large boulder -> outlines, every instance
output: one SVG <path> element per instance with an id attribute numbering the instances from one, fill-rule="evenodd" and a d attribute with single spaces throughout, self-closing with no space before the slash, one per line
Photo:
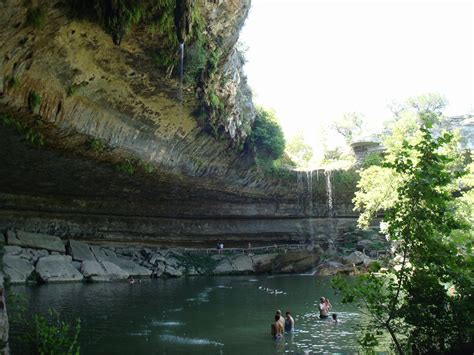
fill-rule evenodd
<path id="1" fill-rule="evenodd" d="M 73 240 L 69 240 L 67 244 L 67 248 L 66 248 L 69 255 L 71 255 L 73 260 L 80 261 L 91 260 L 95 260 L 95 257 L 91 250 L 89 245 L 86 243 L 79 241 Z"/>
<path id="2" fill-rule="evenodd" d="M 11 245 L 7 245 L 3 247 L 4 254 L 15 255 L 20 255 L 22 252 L 22 248 L 18 246 Z"/>
<path id="3" fill-rule="evenodd" d="M 5 274 L 9 279 L 11 283 L 24 283 L 34 270 L 34 267 L 32 263 L 17 255 L 7 254 L 3 256 L 3 270 Z"/>
<path id="4" fill-rule="evenodd" d="M 15 245 L 23 247 L 27 247 L 37 249 L 45 249 L 53 252 L 65 253 L 65 248 L 64 244 L 59 237 L 43 234 L 26 232 L 22 231 L 17 231 L 16 233 L 12 231 L 7 231 L 7 245 Z"/>
<path id="5" fill-rule="evenodd" d="M 346 266 L 338 262 L 334 261 L 329 261 L 324 263 L 317 266 L 316 270 L 316 274 L 320 276 L 331 276 L 342 273 L 343 274 L 351 274 L 355 273 L 354 269 L 355 268 Z"/>
<path id="6" fill-rule="evenodd" d="M 249 273 L 254 271 L 251 257 L 247 255 L 240 255 L 231 259 L 231 263 L 233 268 L 233 271 L 237 273 Z"/>
<path id="7" fill-rule="evenodd" d="M 122 258 L 118 258 L 115 260 L 115 264 L 119 266 L 119 267 L 130 275 L 137 276 L 150 276 L 152 272 L 151 270 L 140 265 L 132 261 L 133 260 L 129 260 Z"/>
<path id="8" fill-rule="evenodd" d="M 342 258 L 344 263 L 350 265 L 363 265 L 366 259 L 369 259 L 369 257 L 363 253 L 359 251 L 355 251 L 349 255 Z"/>
<path id="9" fill-rule="evenodd" d="M 183 271 L 178 267 L 175 268 L 175 267 L 168 265 L 167 264 L 163 273 L 165 275 L 171 277 L 180 277 L 183 275 Z"/>
<path id="10" fill-rule="evenodd" d="M 122 280 L 126 279 L 130 276 L 126 271 L 122 270 L 119 266 L 107 261 L 87 260 L 81 263 L 81 271 L 84 276 L 87 280 L 94 281 L 107 281 Z"/>
<path id="11" fill-rule="evenodd" d="M 306 272 L 314 268 L 315 266 L 319 261 L 319 256 L 312 254 L 305 258 L 293 263 L 293 269 L 295 273 L 301 273 Z"/>
<path id="12" fill-rule="evenodd" d="M 49 255 L 39 259 L 36 265 L 36 271 L 39 275 L 40 279 L 44 282 L 60 282 L 81 281 L 83 278 L 82 274 L 73 266 L 71 257 L 62 255 Z"/>
<path id="13" fill-rule="evenodd" d="M 216 266 L 213 271 L 213 273 L 218 275 L 223 274 L 223 275 L 227 274 L 231 274 L 233 271 L 234 270 L 230 261 L 228 258 L 224 258 L 226 259 L 222 259 Z"/>
<path id="14" fill-rule="evenodd" d="M 118 258 L 117 255 L 113 250 L 95 245 L 94 246 L 90 246 L 90 249 L 95 257 L 96 260 L 101 262 L 102 261 L 107 261 L 115 264 Z"/>
<path id="15" fill-rule="evenodd" d="M 267 273 L 272 272 L 273 268 L 273 263 L 276 258 L 277 258 L 278 254 L 276 253 L 272 253 L 270 254 L 266 254 L 256 255 L 252 256 L 253 266 L 256 273 Z"/>

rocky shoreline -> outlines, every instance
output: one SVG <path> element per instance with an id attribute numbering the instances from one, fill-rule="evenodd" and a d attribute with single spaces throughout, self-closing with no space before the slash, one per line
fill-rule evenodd
<path id="1" fill-rule="evenodd" d="M 309 246 L 294 250 L 281 248 L 259 253 L 251 251 L 238 253 L 228 251 L 208 253 L 198 249 L 186 251 L 180 249 L 122 245 L 95 245 L 72 239 L 65 241 L 56 236 L 20 231 L 9 230 L 5 234 L 5 245 L 3 249 L 3 273 L 10 284 L 29 283 L 41 283 L 86 281 L 95 282 L 126 280 L 129 276 L 147 278 L 158 278 L 209 275 L 217 275 L 300 273 L 311 272 L 317 275 L 332 275 L 337 273 L 352 274 L 361 272 L 375 260 L 356 250 L 346 257 L 337 257 L 329 250 L 324 250 L 318 246 Z"/>

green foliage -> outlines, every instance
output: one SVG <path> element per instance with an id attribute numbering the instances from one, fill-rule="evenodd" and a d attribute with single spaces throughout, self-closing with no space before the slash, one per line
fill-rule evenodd
<path id="1" fill-rule="evenodd" d="M 78 339 L 81 328 L 81 322 L 78 317 L 73 325 L 62 319 L 59 313 L 50 307 L 47 317 L 39 314 L 35 314 L 31 315 L 28 311 L 28 300 L 23 296 L 15 294 L 9 294 L 7 300 L 9 308 L 9 320 L 13 326 L 25 329 L 20 338 L 24 346 L 29 348 L 30 352 L 37 354 L 66 355 L 78 355 L 80 352 L 80 347 L 78 343 Z"/>
<path id="2" fill-rule="evenodd" d="M 285 147 L 285 141 L 283 132 L 277 120 L 274 112 L 260 107 L 257 108 L 257 113 L 251 133 L 248 139 L 249 145 L 255 148 L 257 155 L 260 159 L 273 161 L 282 157 Z"/>
<path id="3" fill-rule="evenodd" d="M 363 115 L 356 113 L 345 113 L 344 115 L 334 122 L 333 127 L 338 133 L 342 135 L 348 144 L 352 142 L 354 138 L 362 133 Z"/>
<path id="4" fill-rule="evenodd" d="M 37 92 L 33 91 L 31 91 L 28 97 L 28 106 L 30 111 L 33 112 L 40 106 L 41 102 L 41 97 Z"/>
<path id="5" fill-rule="evenodd" d="M 68 97 L 72 96 L 77 93 L 77 91 L 81 88 L 87 86 L 89 83 L 86 81 L 82 81 L 84 82 L 76 83 L 75 83 L 67 87 L 66 92 L 66 93 Z"/>
<path id="6" fill-rule="evenodd" d="M 37 314 L 33 316 L 33 321 L 35 333 L 35 338 L 36 348 L 39 354 L 61 354 L 74 355 L 79 354 L 80 348 L 78 344 L 78 338 L 81 327 L 80 319 L 78 318 L 74 326 L 61 319 L 60 315 L 56 310 L 49 308 L 49 318 Z"/>
<path id="7" fill-rule="evenodd" d="M 305 143 L 303 135 L 303 132 L 299 132 L 286 144 L 286 148 L 285 150 L 289 157 L 295 162 L 298 167 L 308 167 L 309 163 L 313 157 L 313 150 L 311 146 Z"/>
<path id="8" fill-rule="evenodd" d="M 133 160 L 129 158 L 121 162 L 116 165 L 117 170 L 121 172 L 125 173 L 129 175 L 133 175 L 135 172 L 135 165 Z"/>
<path id="9" fill-rule="evenodd" d="M 43 7 L 39 6 L 35 6 L 37 7 L 29 7 L 27 11 L 26 18 L 26 24 L 36 29 L 41 29 L 44 27 L 46 20 L 46 13 Z"/>
<path id="10" fill-rule="evenodd" d="M 95 153 L 100 154 L 106 151 L 107 147 L 107 145 L 104 141 L 100 139 L 92 138 L 89 143 L 90 148 L 95 152 Z"/>
<path id="11" fill-rule="evenodd" d="M 202 42 L 198 41 L 195 43 L 187 47 L 187 50 L 185 50 L 185 62 L 184 81 L 185 83 L 194 85 L 198 83 L 200 79 L 200 76 L 207 64 L 208 60 L 207 52 L 204 47 Z"/>
<path id="12" fill-rule="evenodd" d="M 366 169 L 370 167 L 371 166 L 381 166 L 383 162 L 383 158 L 381 154 L 374 152 L 370 152 L 365 155 L 365 156 L 362 163 L 362 169 Z"/>
<path id="13" fill-rule="evenodd" d="M 150 174 L 154 174 L 152 173 L 156 172 L 156 167 L 151 163 L 146 162 L 142 161 L 141 160 L 140 165 L 145 173 Z"/>
<path id="14" fill-rule="evenodd" d="M 33 145 L 40 146 L 44 145 L 44 138 L 43 134 L 30 127 L 27 126 L 9 114 L 4 113 L 0 113 L 0 122 L 3 126 L 8 127 L 15 128 L 19 134 L 23 135 L 26 141 Z"/>
<path id="15" fill-rule="evenodd" d="M 369 195 L 378 189 L 377 182 L 368 180 L 378 178 L 374 171 L 379 171 L 384 178 L 379 184 L 395 184 L 384 192 L 396 190 L 387 200 L 384 221 L 387 235 L 397 248 L 398 257 L 388 269 L 374 270 L 358 278 L 354 285 L 350 285 L 340 279 L 334 279 L 334 286 L 343 294 L 343 302 L 356 302 L 362 305 L 373 321 L 365 327 L 366 339 L 374 339 L 383 327 L 390 335 L 397 353 L 454 353 L 474 340 L 474 331 L 472 324 L 474 313 L 473 275 L 474 263 L 471 238 L 461 232 L 472 230 L 471 220 L 457 211 L 461 208 L 455 195 L 464 194 L 458 190 L 459 178 L 466 173 L 453 163 L 457 159 L 448 148 L 452 142 L 453 134 L 444 133 L 434 138 L 431 124 L 440 120 L 435 112 L 425 111 L 419 113 L 418 121 L 422 124 L 412 132 L 415 139 L 404 139 L 398 148 L 392 151 L 382 167 L 372 166 L 362 172 L 361 187 L 366 190 L 359 191 L 355 201 L 371 211 L 364 218 L 365 223 L 381 206 L 374 206 L 364 194 Z M 449 286 L 455 291 L 450 294 L 446 291 Z"/>

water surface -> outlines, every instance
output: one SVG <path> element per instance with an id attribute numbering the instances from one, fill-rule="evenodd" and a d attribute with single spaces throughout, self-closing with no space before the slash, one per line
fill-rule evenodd
<path id="1" fill-rule="evenodd" d="M 54 307 L 67 319 L 82 318 L 81 342 L 81 354 L 261 354 L 290 353 L 294 354 L 337 353 L 354 353 L 357 349 L 356 325 L 362 320 L 358 310 L 352 306 L 340 304 L 338 296 L 333 294 L 328 278 L 293 276 L 254 276 L 194 278 L 186 278 L 162 280 L 146 280 L 134 285 L 125 283 L 65 284 L 34 286 L 13 286 L 11 292 L 25 294 L 30 301 L 31 312 L 46 313 L 49 307 Z M 296 331 L 278 342 L 271 340 L 270 327 L 276 309 L 290 310 L 295 319 Z M 329 297 L 333 306 L 333 312 L 337 312 L 341 323 L 335 324 L 329 320 L 319 320 L 317 307 L 320 296 Z M 17 354 L 22 351 L 16 339 L 20 330 L 13 327 L 11 331 L 13 352 Z"/>

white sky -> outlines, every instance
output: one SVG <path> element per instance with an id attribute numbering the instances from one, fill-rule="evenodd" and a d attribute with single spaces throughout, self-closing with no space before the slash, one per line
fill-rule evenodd
<path id="1" fill-rule="evenodd" d="M 257 103 L 275 109 L 287 137 L 303 129 L 307 141 L 317 149 L 323 135 L 320 128 L 346 112 L 361 112 L 366 116 L 372 127 L 379 127 L 381 122 L 391 116 L 386 106 L 394 100 L 402 101 L 408 97 L 430 92 L 435 92 L 445 95 L 449 102 L 446 114 L 464 114 L 474 109 L 474 28 L 473 24 L 474 6 L 472 1 L 394 1 L 282 0 L 278 1 L 262 0 L 252 0 L 252 8 L 239 39 L 248 47 L 245 69 Z"/>

